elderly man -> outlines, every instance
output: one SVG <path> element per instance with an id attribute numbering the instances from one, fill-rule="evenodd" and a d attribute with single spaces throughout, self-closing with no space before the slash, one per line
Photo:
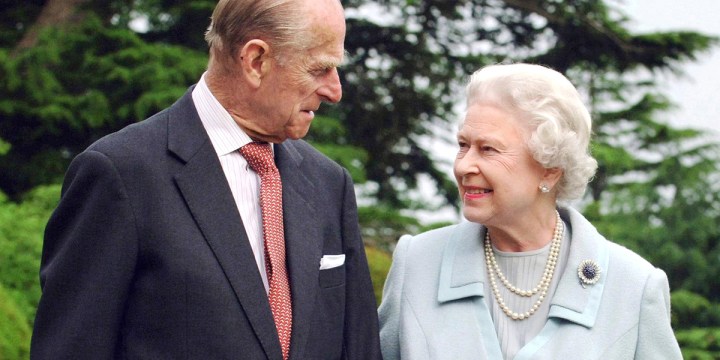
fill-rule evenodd
<path id="1" fill-rule="evenodd" d="M 41 270 L 42 293 L 32 341 L 31 357 L 37 359 L 380 359 L 374 296 L 359 229 L 352 181 L 348 172 L 299 139 L 305 135 L 321 102 L 337 103 L 342 95 L 337 70 L 344 56 L 345 19 L 339 0 L 221 0 L 216 8 L 206 37 L 210 46 L 210 63 L 202 79 L 171 107 L 146 120 L 101 139 L 75 158 L 66 175 L 62 198 L 46 228 Z"/>

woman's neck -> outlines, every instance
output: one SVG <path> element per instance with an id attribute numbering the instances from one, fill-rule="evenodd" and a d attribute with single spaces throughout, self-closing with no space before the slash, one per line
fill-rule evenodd
<path id="1" fill-rule="evenodd" d="M 522 252 L 536 250 L 542 248 L 547 245 L 552 241 L 554 235 L 557 219 L 555 211 L 548 211 L 540 215 L 532 217 L 524 218 L 511 224 L 505 224 L 497 226 L 488 226 L 492 245 L 498 250 L 506 252 Z"/>

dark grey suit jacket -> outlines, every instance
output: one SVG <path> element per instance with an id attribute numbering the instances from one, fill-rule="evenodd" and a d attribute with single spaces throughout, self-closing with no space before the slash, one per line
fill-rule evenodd
<path id="1" fill-rule="evenodd" d="M 203 127 L 188 91 L 176 104 L 154 116 L 101 139 L 74 159 L 65 178 L 61 200 L 46 228 L 41 269 L 42 298 L 37 312 L 31 348 L 32 359 L 281 359 L 281 351 L 264 287 L 241 219 L 215 151 Z M 287 141 L 275 147 L 276 162 L 282 177 L 286 245 L 293 304 L 293 331 L 290 353 L 292 359 L 380 359 L 376 307 L 359 228 L 353 185 L 348 172 L 302 141 Z M 327 254 L 346 254 L 344 266 L 319 271 L 320 258 Z"/>

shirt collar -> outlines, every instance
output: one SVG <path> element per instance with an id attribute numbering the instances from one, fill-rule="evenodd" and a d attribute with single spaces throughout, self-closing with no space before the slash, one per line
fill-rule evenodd
<path id="1" fill-rule="evenodd" d="M 219 102 L 209 89 L 205 80 L 205 72 L 192 92 L 192 98 L 202 123 L 209 137 L 218 156 L 226 155 L 233 152 L 248 143 L 253 141 L 234 120 L 228 112 Z"/>

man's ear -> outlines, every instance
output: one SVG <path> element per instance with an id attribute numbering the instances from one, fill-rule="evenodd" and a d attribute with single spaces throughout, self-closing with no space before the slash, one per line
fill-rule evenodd
<path id="1" fill-rule="evenodd" d="M 254 39 L 247 42 L 238 52 L 236 56 L 236 60 L 241 66 L 242 73 L 248 83 L 255 87 L 259 87 L 263 78 L 264 78 L 271 69 L 272 63 L 272 59 L 270 55 L 270 48 L 269 44 L 262 40 L 258 39 Z"/>
<path id="2" fill-rule="evenodd" d="M 541 183 L 546 185 L 551 188 L 555 188 L 556 185 L 559 181 L 563 173 L 562 168 L 546 168 Z"/>

